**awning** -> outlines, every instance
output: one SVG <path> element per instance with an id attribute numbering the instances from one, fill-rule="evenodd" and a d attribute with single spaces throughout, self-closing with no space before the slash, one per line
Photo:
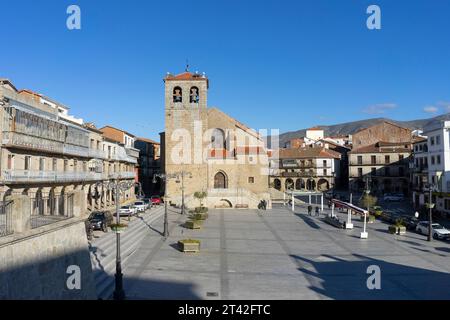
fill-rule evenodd
<path id="1" fill-rule="evenodd" d="M 356 206 L 356 205 L 339 200 L 335 199 L 332 199 L 332 203 L 338 208 L 344 208 L 350 210 L 351 210 L 362 215 L 367 214 L 368 214 L 368 211 Z"/>

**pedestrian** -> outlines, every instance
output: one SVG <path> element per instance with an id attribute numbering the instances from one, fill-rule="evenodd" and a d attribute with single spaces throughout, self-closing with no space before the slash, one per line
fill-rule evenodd
<path id="1" fill-rule="evenodd" d="M 319 207 L 316 207 L 315 210 L 316 216 L 320 216 L 320 214 Z"/>
<path id="2" fill-rule="evenodd" d="M 332 205 L 331 201 L 328 201 L 328 207 L 330 210 Z"/>
<path id="3" fill-rule="evenodd" d="M 308 215 L 310 215 L 311 217 L 312 213 L 312 207 L 310 204 L 308 207 Z"/>

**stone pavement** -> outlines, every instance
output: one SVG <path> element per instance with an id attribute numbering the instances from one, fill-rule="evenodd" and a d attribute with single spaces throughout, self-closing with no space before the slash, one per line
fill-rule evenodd
<path id="1" fill-rule="evenodd" d="M 124 270 L 124 287 L 128 299 L 365 299 L 450 299 L 450 243 L 441 241 L 427 242 L 424 236 L 412 233 L 402 236 L 394 236 L 387 233 L 387 225 L 381 222 L 369 225 L 369 240 L 358 239 L 363 225 L 355 220 L 355 229 L 347 231 L 337 229 L 323 222 L 320 218 L 307 216 L 304 208 L 297 208 L 295 215 L 287 207 L 277 206 L 272 210 L 265 211 L 251 210 L 212 210 L 202 230 L 187 230 L 181 224 L 187 219 L 171 208 L 170 217 L 170 237 L 164 242 L 157 230 L 162 230 L 163 218 L 153 222 L 140 246 L 127 260 Z M 201 252 L 197 254 L 183 254 L 176 249 L 177 240 L 191 238 L 201 240 Z M 368 278 L 367 269 L 371 264 L 381 267 L 381 290 L 368 290 L 366 283 Z"/>

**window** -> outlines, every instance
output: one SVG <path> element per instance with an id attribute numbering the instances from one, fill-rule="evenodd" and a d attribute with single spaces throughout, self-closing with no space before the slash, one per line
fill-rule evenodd
<path id="1" fill-rule="evenodd" d="M 64 162 L 64 168 L 63 169 L 65 172 L 68 171 L 68 160 L 65 159 Z"/>
<path id="2" fill-rule="evenodd" d="M 76 160 L 75 159 L 73 163 L 75 164 L 73 164 L 74 168 L 74 170 L 72 171 L 76 172 L 78 168 L 77 169 L 78 165 L 78 161 Z"/>
<path id="3" fill-rule="evenodd" d="M 7 169 L 10 170 L 14 169 L 13 168 L 14 156 L 11 154 L 9 154 L 8 157 Z"/>
<path id="4" fill-rule="evenodd" d="M 323 175 L 326 176 L 328 175 L 327 169 L 324 169 L 323 171 Z"/>
<path id="5" fill-rule="evenodd" d="M 44 171 L 45 169 L 45 160 L 44 158 L 40 158 L 39 161 L 39 169 L 40 171 Z"/>
<path id="6" fill-rule="evenodd" d="M 358 165 L 362 165 L 362 156 L 358 156 L 357 159 L 357 163 Z"/>
<path id="7" fill-rule="evenodd" d="M 248 183 L 253 184 L 255 183 L 255 178 L 253 177 L 249 177 L 248 179 Z"/>
<path id="8" fill-rule="evenodd" d="M 387 167 L 385 169 L 385 176 L 390 176 L 390 169 L 391 168 Z"/>
<path id="9" fill-rule="evenodd" d="M 391 156 L 387 155 L 385 157 L 385 164 L 390 164 L 390 157 Z"/>
<path id="10" fill-rule="evenodd" d="M 199 101 L 199 89 L 196 87 L 192 87 L 190 90 L 190 103 L 198 103 Z"/>
<path id="11" fill-rule="evenodd" d="M 24 170 L 30 170 L 31 168 L 31 156 L 25 156 Z"/>
<path id="12" fill-rule="evenodd" d="M 327 166 L 327 160 L 323 160 L 323 167 L 326 168 Z"/>
<path id="13" fill-rule="evenodd" d="M 371 157 L 371 164 L 374 164 L 372 165 L 376 164 L 376 156 L 374 155 L 372 156 Z"/>
<path id="14" fill-rule="evenodd" d="M 435 158 L 433 155 L 431 158 L 431 164 L 434 165 L 435 163 Z"/>
<path id="15" fill-rule="evenodd" d="M 363 175 L 363 169 L 362 168 L 358 168 L 358 177 L 362 177 Z"/>
<path id="16" fill-rule="evenodd" d="M 436 145 L 440 145 L 440 135 L 439 135 L 437 136 L 436 137 Z"/>
<path id="17" fill-rule="evenodd" d="M 434 145 L 435 143 L 435 138 L 433 137 L 431 137 L 430 140 L 431 145 Z"/>
<path id="18" fill-rule="evenodd" d="M 441 164 L 441 159 L 440 155 L 437 155 L 436 158 L 436 162 L 438 165 Z"/>
<path id="19" fill-rule="evenodd" d="M 52 171 L 57 171 L 57 160 L 58 159 L 54 158 L 52 160 Z"/>
<path id="20" fill-rule="evenodd" d="M 173 91 L 173 102 L 175 103 L 182 102 L 182 89 L 179 87 L 175 87 Z"/>
<path id="21" fill-rule="evenodd" d="M 83 171 L 86 172 L 87 170 L 87 161 L 83 161 Z"/>

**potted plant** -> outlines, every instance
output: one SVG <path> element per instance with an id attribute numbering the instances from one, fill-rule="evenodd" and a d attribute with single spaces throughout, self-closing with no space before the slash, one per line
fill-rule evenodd
<path id="1" fill-rule="evenodd" d="M 194 194 L 194 198 L 196 198 L 199 202 L 200 206 L 195 208 L 193 212 L 197 215 L 202 215 L 201 217 L 199 216 L 200 221 L 201 220 L 205 220 L 208 216 L 208 208 L 203 205 L 203 201 L 207 196 L 207 192 L 195 192 Z"/>
<path id="2" fill-rule="evenodd" d="M 179 240 L 178 244 L 180 251 L 185 252 L 185 253 L 188 252 L 198 253 L 200 250 L 200 241 L 198 240 L 189 239 Z"/>
<path id="3" fill-rule="evenodd" d="M 111 230 L 117 233 L 122 233 L 128 226 L 127 224 L 119 223 L 120 224 L 115 223 L 110 225 Z"/>
<path id="4" fill-rule="evenodd" d="M 374 215 L 369 214 L 368 216 L 367 214 L 367 223 L 371 224 L 375 222 L 376 219 Z M 364 215 L 361 215 L 361 219 L 360 217 L 361 222 L 364 222 Z"/>
<path id="5" fill-rule="evenodd" d="M 402 219 L 397 219 L 394 225 L 390 225 L 388 228 L 389 232 L 392 234 L 402 235 L 406 234 L 406 227 Z"/>

